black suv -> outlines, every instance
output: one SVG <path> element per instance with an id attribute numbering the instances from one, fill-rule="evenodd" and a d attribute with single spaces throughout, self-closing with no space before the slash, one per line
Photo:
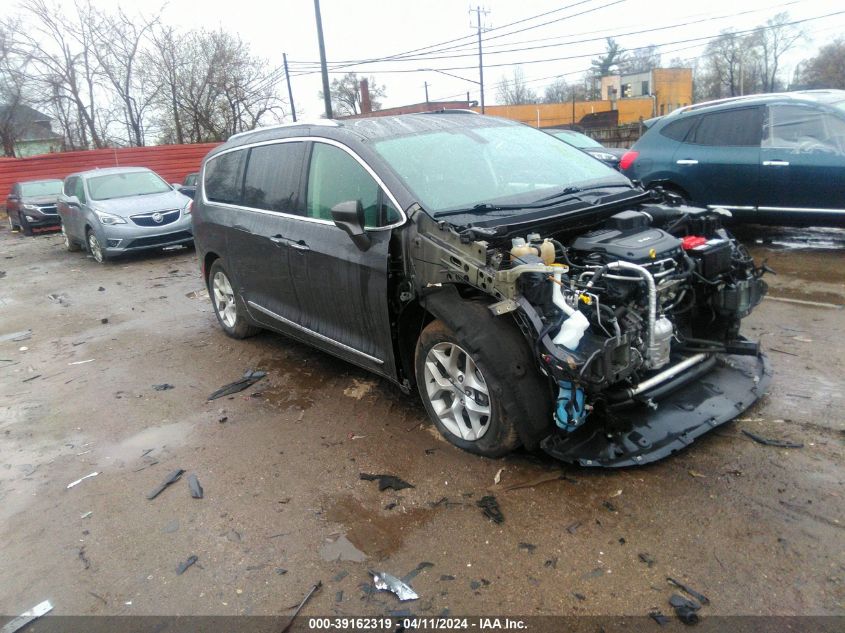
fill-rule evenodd
<path id="1" fill-rule="evenodd" d="M 817 90 L 741 97 L 689 106 L 650 122 L 648 131 L 621 160 L 621 168 L 625 174 L 649 187 L 660 185 L 696 205 L 728 208 L 738 220 L 764 224 L 845 226 L 845 90 Z"/>
<path id="2" fill-rule="evenodd" d="M 719 213 L 666 203 L 656 192 L 644 192 L 615 170 L 544 133 L 510 121 L 477 115 L 448 112 L 279 126 L 236 135 L 205 158 L 194 207 L 194 234 L 202 269 L 220 326 L 232 337 L 243 338 L 265 328 L 284 333 L 387 378 L 409 393 L 415 385 L 436 427 L 455 445 L 482 455 L 501 456 L 521 444 L 530 449 L 540 446 L 558 459 L 594 466 L 640 465 L 674 452 L 751 405 L 765 389 L 770 375 L 757 345 L 739 336 L 740 321 L 761 299 L 767 288 L 748 253 L 721 226 Z"/>

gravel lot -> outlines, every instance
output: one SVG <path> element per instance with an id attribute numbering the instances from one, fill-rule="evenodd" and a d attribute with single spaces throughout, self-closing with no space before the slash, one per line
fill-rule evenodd
<path id="1" fill-rule="evenodd" d="M 288 614 L 315 581 L 324 583 L 302 614 L 321 615 L 380 614 L 402 608 L 423 615 L 489 614 L 644 615 L 656 608 L 669 615 L 667 575 L 686 583 L 711 598 L 702 615 L 845 615 L 845 459 L 845 310 L 767 299 L 746 322 L 745 334 L 762 339 L 775 371 L 772 393 L 737 420 L 698 440 L 689 450 L 649 467 L 617 471 L 563 469 L 564 478 L 507 490 L 561 470 L 559 465 L 540 455 L 523 454 L 492 461 L 455 450 L 437 436 L 417 399 L 343 362 L 269 332 L 239 343 L 219 331 L 191 249 L 133 256 L 101 267 L 83 253 L 66 253 L 57 234 L 27 238 L 2 230 L 0 234 L 0 336 L 31 329 L 30 339 L 0 341 L 0 556 L 0 614 L 13 615 L 49 598 L 60 615 L 182 614 L 187 615 Z M 772 297 L 845 305 L 845 231 L 747 231 L 754 252 L 780 273 L 769 278 Z M 401 604 L 389 593 L 365 594 L 369 568 L 404 576 L 422 562 L 431 562 L 411 581 L 421 600 Z M 252 368 L 267 370 L 269 376 L 241 394 L 207 403 L 208 394 Z M 358 479 L 360 473 L 392 473 L 415 485 L 412 489 L 379 492 L 377 483 Z M 484 518 L 475 501 L 495 493 L 506 519 L 500 526 Z M 772 448 L 754 443 L 740 431 L 804 443 L 801 449 Z M 177 467 L 187 475 L 152 501 L 145 496 Z M 185 478 L 195 472 L 206 495 L 192 500 Z M 193 554 L 198 562 L 180 576 L 175 568 Z M 67 484 L 93 472 L 100 473 L 67 490 Z"/>

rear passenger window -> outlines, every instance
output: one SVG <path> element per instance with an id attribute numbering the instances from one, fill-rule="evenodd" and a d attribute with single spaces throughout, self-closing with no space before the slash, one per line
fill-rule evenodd
<path id="1" fill-rule="evenodd" d="M 213 158 L 206 163 L 204 180 L 205 184 L 205 194 L 207 199 L 216 202 L 235 204 L 241 204 L 243 171 L 247 150 L 236 150 Z"/>
<path id="2" fill-rule="evenodd" d="M 287 142 L 255 147 L 250 150 L 244 182 L 243 206 L 299 215 L 304 215 L 304 205 L 299 195 L 299 184 L 305 144 L 301 142 Z"/>
<path id="3" fill-rule="evenodd" d="M 682 142 L 683 142 L 698 119 L 695 117 L 686 117 L 686 118 L 674 121 L 665 126 L 660 130 L 660 134 L 671 139 Z"/>
<path id="4" fill-rule="evenodd" d="M 692 135 L 687 141 L 695 144 L 713 146 L 759 146 L 762 135 L 762 110 L 758 107 L 753 107 L 717 112 L 700 116 L 700 121 Z"/>
<path id="5" fill-rule="evenodd" d="M 377 183 L 369 173 L 348 153 L 332 145 L 316 142 L 313 147 L 309 170 L 307 202 L 306 208 L 308 217 L 332 221 L 331 208 L 342 202 L 360 200 L 363 206 L 366 228 L 375 228 L 394 223 L 400 219 L 399 213 L 380 191 Z"/>

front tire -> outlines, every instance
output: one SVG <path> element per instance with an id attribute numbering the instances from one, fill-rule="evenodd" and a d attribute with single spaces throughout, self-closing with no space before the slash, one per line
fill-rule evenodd
<path id="1" fill-rule="evenodd" d="M 86 234 L 86 239 L 88 250 L 95 261 L 100 264 L 104 264 L 108 258 L 103 249 L 94 231 L 89 229 Z"/>
<path id="2" fill-rule="evenodd" d="M 15 232 L 16 230 L 16 226 L 13 221 L 10 214 L 8 214 L 7 217 L 10 232 Z"/>
<path id="3" fill-rule="evenodd" d="M 490 363 L 496 361 L 484 350 L 474 350 L 470 341 L 464 341 L 442 321 L 436 319 L 424 329 L 418 340 L 415 357 L 415 368 L 419 392 L 427 412 L 441 434 L 452 444 L 467 451 L 488 457 L 500 457 L 512 451 L 521 444 L 514 419 L 503 405 L 506 398 L 518 396 L 517 384 L 504 385 L 490 368 Z"/>
<path id="4" fill-rule="evenodd" d="M 209 271 L 207 283 L 208 290 L 218 322 L 225 333 L 229 336 L 236 339 L 243 339 L 257 334 L 261 329 L 250 324 L 227 273 L 219 258 L 212 265 Z"/>
<path id="5" fill-rule="evenodd" d="M 19 218 L 19 225 L 24 236 L 33 236 L 33 230 L 31 226 L 25 216 L 21 215 Z"/>

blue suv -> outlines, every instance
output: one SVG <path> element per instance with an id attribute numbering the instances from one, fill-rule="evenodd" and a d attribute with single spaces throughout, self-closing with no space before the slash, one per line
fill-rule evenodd
<path id="1" fill-rule="evenodd" d="M 845 226 L 845 90 L 814 90 L 733 98 L 688 106 L 646 123 L 647 132 L 620 161 L 620 168 L 629 178 L 638 180 L 647 188 L 661 186 L 697 206 L 728 208 L 737 220 L 764 224 Z"/>

